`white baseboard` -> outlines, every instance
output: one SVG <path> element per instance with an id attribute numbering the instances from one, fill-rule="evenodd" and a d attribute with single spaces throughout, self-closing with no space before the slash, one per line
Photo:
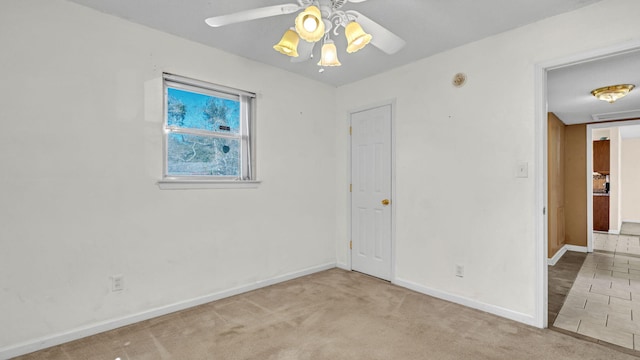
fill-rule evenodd
<path id="1" fill-rule="evenodd" d="M 548 265 L 553 266 L 557 263 L 566 252 L 567 250 L 567 246 L 565 245 L 559 249 L 551 258 L 548 258 L 547 263 Z"/>
<path id="2" fill-rule="evenodd" d="M 336 263 L 329 263 L 316 266 L 248 284 L 196 298 L 179 302 L 130 315 L 100 322 L 32 340 L 22 343 L 0 348 L 0 359 L 8 359 L 43 349 L 128 325 L 214 301 L 272 285 L 304 276 L 334 268 L 336 267 Z"/>
<path id="3" fill-rule="evenodd" d="M 351 270 L 348 265 L 348 264 L 343 263 L 339 262 L 336 265 L 336 267 L 347 271 L 351 271 Z"/>
<path id="4" fill-rule="evenodd" d="M 585 246 L 567 245 L 565 245 L 566 249 L 569 251 L 577 252 L 586 253 L 588 252 L 588 248 Z"/>
<path id="5" fill-rule="evenodd" d="M 619 235 L 620 233 L 620 229 L 609 229 L 608 233 L 610 234 L 614 234 Z"/>
<path id="6" fill-rule="evenodd" d="M 529 325 L 537 327 L 534 316 L 529 315 L 507 309 L 497 306 L 480 302 L 476 300 L 434 289 L 409 281 L 396 278 L 393 282 L 395 284 L 417 292 L 455 303 L 506 318 Z"/>
<path id="7" fill-rule="evenodd" d="M 555 266 L 556 264 L 567 251 L 586 253 L 588 252 L 588 248 L 586 246 L 582 246 L 570 245 L 566 244 L 556 252 L 556 253 L 553 257 L 549 258 L 548 259 L 547 264 L 551 266 Z"/>

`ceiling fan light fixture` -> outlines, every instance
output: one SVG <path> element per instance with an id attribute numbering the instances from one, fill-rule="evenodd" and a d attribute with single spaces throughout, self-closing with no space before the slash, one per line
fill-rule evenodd
<path id="1" fill-rule="evenodd" d="M 309 42 L 315 42 L 321 39 L 324 35 L 325 31 L 325 27 L 320 10 L 314 5 L 308 7 L 297 16 L 295 20 L 295 30 L 301 38 Z"/>
<path id="2" fill-rule="evenodd" d="M 345 28 L 345 34 L 347 41 L 347 53 L 353 53 L 365 47 L 372 39 L 372 35 L 365 33 L 361 26 L 356 22 L 352 20 Z"/>
<path id="3" fill-rule="evenodd" d="M 617 100 L 627 95 L 635 86 L 631 84 L 622 84 L 618 85 L 608 86 L 596 89 L 590 92 L 593 96 L 600 100 L 606 101 L 610 103 L 614 103 Z"/>
<path id="4" fill-rule="evenodd" d="M 307 32 L 311 32 L 315 31 L 318 26 L 318 22 L 316 17 L 310 16 L 306 16 L 303 21 L 303 23 L 302 23 L 304 28 Z"/>
<path id="5" fill-rule="evenodd" d="M 317 65 L 322 66 L 342 66 L 338 59 L 337 54 L 337 49 L 334 43 L 331 39 L 326 39 L 322 47 L 321 52 L 321 58 Z"/>
<path id="6" fill-rule="evenodd" d="M 293 57 L 298 57 L 299 55 L 297 49 L 299 42 L 299 37 L 297 33 L 293 30 L 289 28 L 284 34 L 279 43 L 273 46 L 274 49 L 282 54 Z"/>

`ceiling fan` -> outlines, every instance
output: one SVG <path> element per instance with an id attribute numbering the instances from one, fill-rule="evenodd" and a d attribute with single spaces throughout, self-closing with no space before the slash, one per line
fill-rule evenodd
<path id="1" fill-rule="evenodd" d="M 347 40 L 347 52 L 351 53 L 361 49 L 370 43 L 387 54 L 394 54 L 406 45 L 405 41 L 381 25 L 355 10 L 341 10 L 347 2 L 358 3 L 366 0 L 297 0 L 298 3 L 276 5 L 257 8 L 208 18 L 204 21 L 210 26 L 218 27 L 241 22 L 281 15 L 291 14 L 300 11 L 295 19 L 294 26 L 286 31 L 279 43 L 274 46 L 274 50 L 291 57 L 291 62 L 298 62 L 305 61 L 313 57 L 313 49 L 316 42 L 323 41 L 319 66 L 339 66 L 336 48 L 331 38 L 331 33 L 337 37 L 339 27 L 344 27 Z"/>

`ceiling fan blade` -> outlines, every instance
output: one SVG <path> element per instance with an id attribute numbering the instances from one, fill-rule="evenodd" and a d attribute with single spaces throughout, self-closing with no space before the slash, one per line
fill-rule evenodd
<path id="1" fill-rule="evenodd" d="M 293 13 L 301 9 L 301 6 L 297 4 L 283 4 L 277 5 L 252 9 L 238 12 L 230 14 L 207 18 L 205 21 L 210 27 L 218 27 L 241 22 L 258 19 L 274 16 Z"/>
<path id="2" fill-rule="evenodd" d="M 354 10 L 346 11 L 346 13 L 352 16 L 362 27 L 365 31 L 372 35 L 372 39 L 370 43 L 389 55 L 397 52 L 406 45 L 406 41 L 396 35 L 389 30 L 369 18 Z"/>
<path id="3" fill-rule="evenodd" d="M 291 62 L 295 63 L 302 62 L 306 61 L 312 58 L 312 54 L 315 44 L 316 43 L 304 41 L 300 41 L 298 45 L 297 51 L 299 55 L 298 57 L 293 57 L 291 58 Z"/>

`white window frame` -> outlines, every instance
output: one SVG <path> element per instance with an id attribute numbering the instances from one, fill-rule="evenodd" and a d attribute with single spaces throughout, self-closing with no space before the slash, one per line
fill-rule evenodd
<path id="1" fill-rule="evenodd" d="M 163 169 L 162 178 L 157 184 L 162 189 L 187 189 L 210 188 L 247 188 L 256 187 L 259 182 L 255 178 L 255 174 L 252 132 L 255 112 L 255 94 L 250 92 L 227 87 L 168 73 L 163 73 Z M 168 125 L 168 112 L 167 106 L 168 87 L 228 99 L 240 101 L 240 128 L 238 134 L 216 133 L 213 137 L 238 139 L 240 143 L 240 176 L 209 176 L 205 175 L 193 176 L 176 176 L 168 174 L 168 138 L 170 134 L 179 133 L 183 134 L 212 136 L 210 131 L 194 129 L 186 129 Z"/>

